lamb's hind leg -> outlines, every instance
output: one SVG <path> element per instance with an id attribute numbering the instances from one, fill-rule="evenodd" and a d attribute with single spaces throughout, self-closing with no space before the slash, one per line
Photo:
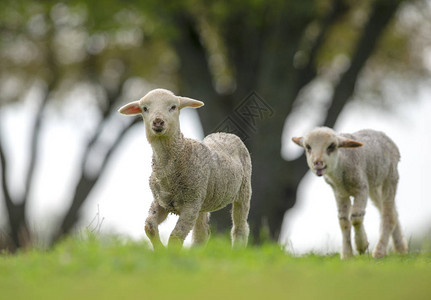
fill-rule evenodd
<path id="1" fill-rule="evenodd" d="M 192 239 L 193 245 L 197 245 L 204 244 L 208 241 L 210 233 L 209 220 L 210 213 L 206 212 L 202 212 L 204 213 L 199 213 L 199 215 L 196 221 L 195 225 L 193 229 L 193 234 Z"/>
<path id="2" fill-rule="evenodd" d="M 154 249 L 158 248 L 163 246 L 163 245 L 160 240 L 158 228 L 158 225 L 163 222 L 166 218 L 168 214 L 168 213 L 165 209 L 155 202 L 154 201 L 151 205 L 148 216 L 145 223 L 145 231 L 152 244 Z"/>
<path id="3" fill-rule="evenodd" d="M 406 254 L 408 250 L 407 242 L 403 236 L 397 214 L 395 208 L 396 220 L 396 224 L 394 229 L 392 233 L 393 245 L 395 251 L 401 254 Z"/>
<path id="4" fill-rule="evenodd" d="M 382 191 L 382 197 L 381 202 L 379 207 L 380 209 L 381 220 L 380 231 L 380 237 L 376 246 L 373 252 L 373 258 L 381 258 L 386 255 L 389 239 L 394 230 L 395 226 L 397 223 L 397 214 L 395 208 L 394 198 L 395 198 L 396 185 L 390 184 L 384 184 Z"/>
<path id="5" fill-rule="evenodd" d="M 392 233 L 392 241 L 396 252 L 403 254 L 407 253 L 407 249 L 408 249 L 406 240 L 405 240 L 403 235 L 398 217 L 398 216 L 394 203 L 394 210 L 396 221 L 395 227 L 393 232 Z M 371 192 L 370 196 L 376 206 L 379 210 L 381 213 L 382 199 L 382 187 L 379 187 L 373 191 L 369 191 Z"/>
<path id="6" fill-rule="evenodd" d="M 249 226 L 247 222 L 250 206 L 251 190 L 251 186 L 248 180 L 241 187 L 237 201 L 234 201 L 232 211 L 232 218 L 233 226 L 231 231 L 232 247 L 243 247 L 247 246 L 249 233 Z"/>

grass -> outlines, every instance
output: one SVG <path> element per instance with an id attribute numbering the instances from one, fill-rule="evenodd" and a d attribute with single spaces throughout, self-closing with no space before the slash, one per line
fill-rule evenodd
<path id="1" fill-rule="evenodd" d="M 348 261 L 340 261 L 338 255 L 328 256 L 309 255 L 297 257 L 286 254 L 277 244 L 266 244 L 262 246 L 244 249 L 232 250 L 227 240 L 222 238 L 212 238 L 206 247 L 181 250 L 165 249 L 155 252 L 149 250 L 145 242 L 124 241 L 118 238 L 75 238 L 64 241 L 51 251 L 32 250 L 16 255 L 0 255 L 0 299 L 189 299 L 370 299 L 431 299 L 431 253 L 410 254 L 406 256 L 391 255 L 381 260 L 375 260 L 368 256 L 356 257 Z"/>

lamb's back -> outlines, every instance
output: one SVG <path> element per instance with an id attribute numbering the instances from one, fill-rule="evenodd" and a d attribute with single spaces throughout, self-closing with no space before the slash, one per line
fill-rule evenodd
<path id="1" fill-rule="evenodd" d="M 340 149 L 343 153 L 345 163 L 349 164 L 349 168 L 356 169 L 364 171 L 369 181 L 370 185 L 380 185 L 388 176 L 398 177 L 397 169 L 397 165 L 400 159 L 400 153 L 398 148 L 396 145 L 385 133 L 369 129 L 365 129 L 351 134 L 340 134 L 343 136 L 363 143 L 363 146 L 355 149 Z"/>
<path id="2" fill-rule="evenodd" d="M 203 144 L 211 151 L 211 173 L 208 184 L 207 195 L 205 201 L 203 210 L 214 210 L 223 207 L 234 200 L 237 196 L 246 176 L 251 177 L 251 162 L 249 152 L 240 138 L 235 135 L 226 133 L 215 133 L 209 135 L 203 140 Z"/>
<path id="3" fill-rule="evenodd" d="M 202 142 L 209 147 L 213 151 L 223 156 L 226 155 L 233 159 L 238 159 L 242 162 L 244 158 L 249 157 L 249 153 L 244 144 L 239 137 L 233 134 L 218 132 L 219 133 L 214 133 L 207 136 Z"/>

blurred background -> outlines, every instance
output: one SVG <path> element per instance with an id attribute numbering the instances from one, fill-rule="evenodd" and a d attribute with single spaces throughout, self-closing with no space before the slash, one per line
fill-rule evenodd
<path id="1" fill-rule="evenodd" d="M 215 130 L 244 103 L 253 92 L 273 112 L 264 116 L 257 106 L 247 106 L 253 129 L 248 122 L 237 123 L 238 129 L 247 132 L 246 144 L 253 160 L 253 196 L 249 220 L 253 242 L 258 243 L 268 239 L 280 242 L 293 253 L 338 251 L 341 241 L 335 204 L 330 187 L 309 172 L 302 150 L 290 141 L 292 136 L 300 136 L 316 126 L 330 126 L 341 132 L 352 132 L 366 127 L 385 131 L 399 146 L 402 155 L 397 203 L 402 226 L 411 245 L 422 242 L 430 233 L 431 201 L 427 187 L 431 180 L 430 170 L 431 126 L 431 0 L 311 0 L 279 1 L 247 0 L 211 1 L 103 1 L 55 1 L 5 0 L 0 3 L 0 209 L 1 247 L 12 251 L 32 244 L 50 246 L 69 233 L 84 230 L 117 234 L 136 239 L 145 239 L 144 224 L 152 198 L 148 184 L 151 167 L 151 151 L 140 119 L 121 116 L 116 110 L 123 104 L 138 99 L 155 87 L 169 88 L 175 93 L 205 101 L 205 106 L 199 110 L 186 109 L 181 112 L 181 127 L 186 136 L 199 139 Z M 376 243 L 379 224 L 378 212 L 370 204 L 365 220 L 371 247 Z M 231 223 L 229 208 L 212 214 L 213 231 L 227 232 Z M 177 219 L 171 215 L 161 228 L 162 239 L 165 243 Z"/>

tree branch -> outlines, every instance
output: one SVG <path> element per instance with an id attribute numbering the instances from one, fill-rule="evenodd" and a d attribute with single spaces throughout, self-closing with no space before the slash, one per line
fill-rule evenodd
<path id="1" fill-rule="evenodd" d="M 1 136 L 0 137 L 0 162 L 1 168 L 2 186 L 2 190 L 8 212 L 10 213 L 13 208 L 13 202 L 12 198 L 10 194 L 9 187 L 7 179 L 7 173 L 8 167 Z M 1 134 L 1 129 L 0 132 Z"/>
<path id="2" fill-rule="evenodd" d="M 123 77 L 120 82 L 116 89 L 110 90 L 101 83 L 95 69 L 96 61 L 95 62 L 96 57 L 90 54 L 85 64 L 89 70 L 90 80 L 97 86 L 101 86 L 106 92 L 106 105 L 102 105 L 102 103 L 99 107 L 101 112 L 102 118 L 97 127 L 93 135 L 87 144 L 84 153 L 89 154 L 91 148 L 100 137 L 103 131 L 103 130 L 117 100 L 120 98 L 122 89 L 127 78 Z M 83 169 L 88 160 L 88 156 L 84 156 L 82 163 L 82 167 Z"/>
<path id="3" fill-rule="evenodd" d="M 28 166 L 27 171 L 26 177 L 24 183 L 24 192 L 21 200 L 24 205 L 27 200 L 29 192 L 31 188 L 32 181 L 35 169 L 36 161 L 38 157 L 38 145 L 41 131 L 42 119 L 44 111 L 49 99 L 52 89 L 48 88 L 40 104 L 34 120 L 34 122 L 31 128 L 32 132 L 31 137 L 30 152 L 29 150 L 30 161 Z"/>
<path id="4" fill-rule="evenodd" d="M 332 7 L 322 21 L 321 28 L 318 35 L 314 40 L 310 48 L 306 65 L 299 69 L 298 72 L 296 85 L 294 88 L 294 98 L 296 99 L 298 94 L 302 88 L 310 82 L 316 77 L 317 73 L 316 60 L 319 52 L 330 30 L 347 12 L 347 7 L 343 0 L 333 0 Z M 308 170 L 308 166 L 303 163 L 305 155 L 304 154 L 294 160 L 285 162 L 284 166 L 285 174 L 291 174 L 290 170 L 295 170 L 295 175 L 290 176 L 293 178 L 288 182 L 293 182 L 296 177 L 298 184 Z M 292 101 L 290 107 L 290 111 L 295 101 Z"/>
<path id="5" fill-rule="evenodd" d="M 93 176 L 88 176 L 85 171 L 85 167 L 81 171 L 81 175 L 75 189 L 75 193 L 70 206 L 65 216 L 59 229 L 53 238 L 52 243 L 57 242 L 61 237 L 70 233 L 78 220 L 79 216 L 79 212 L 83 204 L 103 173 L 112 155 L 121 143 L 126 134 L 127 131 L 135 125 L 139 123 L 140 119 L 135 117 L 129 124 L 122 128 L 122 129 L 115 140 L 110 146 L 97 173 Z M 86 151 L 91 152 L 91 147 Z M 88 153 L 84 156 L 88 158 Z"/>
<path id="6" fill-rule="evenodd" d="M 314 40 L 307 55 L 307 62 L 305 66 L 301 68 L 298 72 L 298 77 L 296 89 L 296 94 L 298 94 L 300 90 L 312 80 L 316 77 L 317 74 L 316 61 L 318 54 L 321 48 L 324 43 L 327 36 L 333 25 L 337 23 L 346 13 L 348 10 L 346 5 L 343 0 L 333 0 L 332 8 L 325 17 L 322 22 L 320 32 Z"/>
<path id="7" fill-rule="evenodd" d="M 332 128 L 335 124 L 337 119 L 343 108 L 354 92 L 355 85 L 359 74 L 365 65 L 367 60 L 372 54 L 376 47 L 377 43 L 386 27 L 392 19 L 399 5 L 402 1 L 391 1 L 384 0 L 380 1 L 375 1 L 372 11 L 367 23 L 364 28 L 355 48 L 355 51 L 352 57 L 350 66 L 341 78 L 334 91 L 331 104 L 328 110 L 324 125 Z"/>
<path id="8" fill-rule="evenodd" d="M 30 159 L 29 163 L 25 177 L 24 186 L 24 190 L 21 200 L 20 198 L 21 202 L 25 207 L 31 187 L 39 152 L 39 148 L 38 148 L 44 112 L 51 95 L 60 80 L 60 74 L 57 62 L 55 59 L 55 54 L 53 50 L 54 48 L 52 46 L 47 48 L 47 52 L 45 54 L 46 63 L 48 67 L 51 71 L 51 75 L 47 81 L 47 85 L 42 99 L 36 113 L 34 121 L 31 128 L 31 140 L 29 153 Z M 48 34 L 51 42 L 52 42 L 54 34 L 51 29 Z"/>
<path id="9" fill-rule="evenodd" d="M 179 72 L 179 82 L 180 92 L 187 96 L 199 99 L 205 102 L 206 110 L 197 110 L 202 121 L 202 124 L 205 134 L 209 133 L 217 124 L 223 120 L 223 116 L 227 115 L 226 110 L 232 104 L 227 102 L 226 98 L 217 94 L 212 84 L 213 80 L 211 72 L 208 63 L 206 50 L 201 42 L 196 23 L 192 16 L 185 13 L 178 13 L 173 16 L 173 20 L 180 32 L 180 36 L 172 41 L 173 46 L 181 61 Z"/>
<path id="10" fill-rule="evenodd" d="M 126 135 L 127 130 L 128 131 L 134 126 L 141 123 L 142 121 L 143 120 L 139 117 L 135 117 L 132 122 L 125 126 L 119 134 L 117 138 L 108 150 L 102 162 L 100 169 L 98 173 L 98 178 L 103 173 L 112 155 L 121 143 Z"/>
<path id="11" fill-rule="evenodd" d="M 102 139 L 103 133 L 112 115 L 118 114 L 114 107 L 121 95 L 124 84 L 127 79 L 124 73 L 120 80 L 115 89 L 110 89 L 102 84 L 99 80 L 95 69 L 95 56 L 88 59 L 87 67 L 90 68 L 90 80 L 97 85 L 101 85 L 102 89 L 106 92 L 106 98 L 104 102 L 107 105 L 101 105 L 100 108 L 102 118 L 98 124 L 93 134 L 87 143 L 84 148 L 84 153 L 81 162 L 81 172 L 80 177 L 75 187 L 75 192 L 70 205 L 63 218 L 61 226 L 53 237 L 52 242 L 54 243 L 64 235 L 68 234 L 75 225 L 79 218 L 79 212 L 83 204 L 103 173 L 112 154 L 121 142 L 126 133 L 133 125 L 137 124 L 140 119 L 136 118 L 123 128 L 114 141 L 109 147 L 98 170 L 93 174 L 89 175 L 87 166 L 92 156 L 94 149 L 99 148 L 99 144 L 103 143 Z M 104 144 L 102 148 L 107 148 Z"/>
<path id="12" fill-rule="evenodd" d="M 92 151 L 91 150 L 96 143 L 100 138 L 107 123 L 109 118 L 110 114 L 106 113 L 102 113 L 102 119 L 98 124 L 93 135 L 85 147 L 84 154 L 84 155 L 81 162 L 81 169 L 85 171 L 85 166 L 87 165 L 90 155 Z M 112 108 L 113 104 L 112 106 L 111 104 L 111 110 Z"/>
<path id="13" fill-rule="evenodd" d="M 14 252 L 17 248 L 30 245 L 31 239 L 26 220 L 25 213 L 25 203 L 15 203 L 13 200 L 9 190 L 9 186 L 7 180 L 7 174 L 8 166 L 2 142 L 0 137 L 0 153 L 1 179 L 2 192 L 4 197 L 4 201 L 6 205 L 8 219 L 9 221 L 10 230 L 8 238 L 5 242 L 6 244 L 1 245 L 2 249 L 7 249 L 10 251 Z"/>

